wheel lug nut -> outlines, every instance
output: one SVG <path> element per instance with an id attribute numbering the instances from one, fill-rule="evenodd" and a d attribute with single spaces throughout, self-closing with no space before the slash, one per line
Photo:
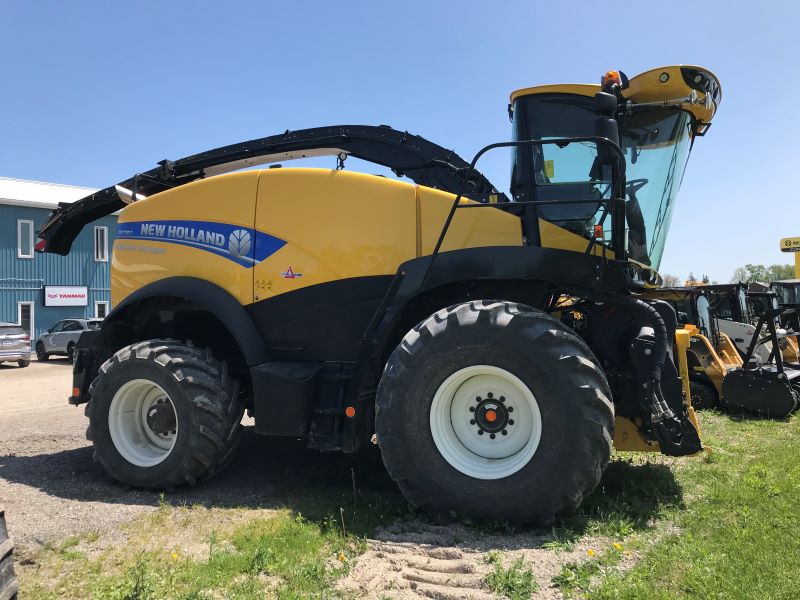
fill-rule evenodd
<path id="1" fill-rule="evenodd" d="M 470 420 L 470 425 L 475 425 L 476 423 L 477 422 L 473 419 Z"/>
<path id="2" fill-rule="evenodd" d="M 488 398 L 491 399 L 493 398 L 493 393 L 489 392 L 487 395 Z"/>
<path id="3" fill-rule="evenodd" d="M 476 397 L 476 402 L 481 402 L 482 398 L 479 396 Z"/>
<path id="4" fill-rule="evenodd" d="M 500 396 L 499 400 L 501 403 L 505 402 L 505 398 L 504 396 Z"/>
<path id="5" fill-rule="evenodd" d="M 493 439 L 497 438 L 496 437 L 496 436 L 493 432 L 491 435 L 490 433 L 490 438 Z"/>
<path id="6" fill-rule="evenodd" d="M 515 423 L 513 419 L 509 419 L 508 424 L 510 425 L 514 425 L 514 423 Z"/>
<path id="7" fill-rule="evenodd" d="M 480 435 L 484 435 L 484 431 L 483 430 L 479 430 L 478 433 Z"/>
<path id="8" fill-rule="evenodd" d="M 507 435 L 507 430 L 503 429 L 501 432 L 503 436 Z"/>
<path id="9" fill-rule="evenodd" d="M 509 413 L 512 412 L 513 412 L 514 408 L 512 407 L 508 407 L 508 409 L 507 409 Z"/>
<path id="10" fill-rule="evenodd" d="M 471 407 L 470 405 L 469 410 L 471 412 L 475 412 L 475 407 Z"/>

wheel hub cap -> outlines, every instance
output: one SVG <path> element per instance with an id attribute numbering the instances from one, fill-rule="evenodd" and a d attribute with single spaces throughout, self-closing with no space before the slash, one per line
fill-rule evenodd
<path id="1" fill-rule="evenodd" d="M 493 393 L 489 392 L 486 399 L 477 398 L 478 406 L 474 410 L 474 418 L 475 424 L 482 432 L 490 434 L 496 434 L 499 432 L 505 431 L 509 423 L 509 410 L 504 404 L 506 400 L 504 396 L 501 396 L 496 400 Z"/>
<path id="2" fill-rule="evenodd" d="M 174 410 L 171 404 L 164 399 L 158 399 L 155 405 L 150 408 L 147 412 L 146 417 L 147 426 L 155 433 L 161 435 L 166 435 L 175 430 L 177 424 Z"/>
<path id="3" fill-rule="evenodd" d="M 108 414 L 109 433 L 116 449 L 122 457 L 130 463 L 142 467 L 152 467 L 164 461 L 174 448 L 179 428 L 175 408 L 169 396 L 162 387 L 152 381 L 144 379 L 136 379 L 123 384 L 113 396 Z"/>
<path id="4" fill-rule="evenodd" d="M 456 371 L 442 383 L 435 394 L 431 407 L 430 423 L 433 440 L 444 459 L 462 473 L 481 479 L 497 479 L 511 475 L 525 466 L 536 452 L 541 434 L 541 418 L 537 402 L 529 388 L 517 377 L 508 371 L 491 365 L 476 365 Z"/>

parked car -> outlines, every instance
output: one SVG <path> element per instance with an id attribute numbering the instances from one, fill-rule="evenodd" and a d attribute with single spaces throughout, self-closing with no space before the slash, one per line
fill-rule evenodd
<path id="1" fill-rule="evenodd" d="M 45 361 L 54 354 L 67 356 L 70 360 L 74 361 L 74 351 L 79 337 L 84 331 L 98 329 L 103 319 L 94 318 L 90 319 L 84 318 L 71 318 L 60 321 L 49 330 L 38 337 L 35 348 L 38 361 Z"/>
<path id="2" fill-rule="evenodd" d="M 30 363 L 31 348 L 30 337 L 19 325 L 10 323 L 0 323 L 0 363 L 5 362 L 16 362 L 21 367 L 27 367 Z"/>

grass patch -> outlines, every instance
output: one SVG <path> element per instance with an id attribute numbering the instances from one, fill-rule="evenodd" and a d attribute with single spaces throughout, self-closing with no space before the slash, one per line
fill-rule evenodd
<path id="1" fill-rule="evenodd" d="M 514 600 L 520 600 L 529 599 L 538 589 L 538 585 L 530 568 L 525 566 L 521 557 L 515 561 L 507 568 L 503 567 L 499 554 L 495 551 L 490 551 L 486 557 L 486 562 L 493 566 L 493 570 L 485 577 L 484 581 L 493 593 Z"/>
<path id="2" fill-rule="evenodd" d="M 332 487 L 312 496 L 296 496 L 292 505 L 293 509 L 263 509 L 254 507 L 208 508 L 200 505 L 172 504 L 163 495 L 156 500 L 156 508 L 150 514 L 123 525 L 110 537 L 93 532 L 49 545 L 31 557 L 32 567 L 20 569 L 20 580 L 27 597 L 49 599 L 72 599 L 151 600 L 165 598 L 188 600 L 219 598 L 242 600 L 268 597 L 285 598 L 332 598 L 340 595 L 335 586 L 337 579 L 348 572 L 353 559 L 367 548 L 365 536 L 371 534 L 377 524 L 409 516 L 406 504 L 398 495 L 354 494 L 351 488 Z"/>
<path id="3" fill-rule="evenodd" d="M 670 515 L 680 533 L 669 535 L 654 543 L 641 543 L 643 559 L 626 574 L 609 573 L 588 596 L 596 599 L 655 598 L 800 598 L 800 579 L 796 576 L 800 561 L 800 518 L 797 506 L 800 495 L 800 422 L 795 418 L 788 422 L 741 418 L 706 412 L 701 416 L 706 442 L 716 449 L 710 459 L 686 460 L 676 463 L 675 476 L 686 497 L 685 508 Z"/>
<path id="4" fill-rule="evenodd" d="M 563 566 L 561 570 L 552 580 L 553 585 L 561 590 L 566 596 L 571 597 L 577 593 L 589 591 L 592 580 L 618 565 L 622 556 L 622 547 L 616 543 L 611 548 L 599 554 L 593 549 L 588 550 L 589 558 L 583 561 L 570 562 Z"/>
<path id="5" fill-rule="evenodd" d="M 676 510 L 684 507 L 683 490 L 669 465 L 651 461 L 651 456 L 625 456 L 618 453 L 607 467 L 600 486 L 584 503 L 577 514 L 561 520 L 560 539 L 574 540 L 585 534 L 621 539 L 636 533 L 651 530 L 658 520 Z"/>
<path id="6" fill-rule="evenodd" d="M 63 548 L 51 553 L 46 562 L 50 570 L 65 569 L 65 573 L 52 588 L 40 579 L 30 587 L 30 596 L 42 598 L 100 598 L 112 600 L 154 600 L 160 598 L 191 600 L 204 598 L 259 599 L 267 595 L 279 598 L 335 597 L 333 586 L 337 578 L 347 572 L 350 560 L 363 550 L 363 540 L 352 534 L 343 535 L 341 528 L 330 529 L 324 525 L 284 511 L 265 518 L 250 519 L 227 530 L 213 530 L 206 537 L 202 552 L 190 553 L 179 548 L 169 548 L 166 538 L 161 548 L 153 548 L 153 540 L 142 537 L 112 553 L 85 560 L 81 568 L 70 568 L 67 563 L 72 559 Z M 180 519 L 168 515 L 160 508 L 155 514 L 139 521 L 136 528 L 144 531 L 157 526 L 165 529 L 180 527 Z M 218 518 L 226 511 L 213 511 Z"/>

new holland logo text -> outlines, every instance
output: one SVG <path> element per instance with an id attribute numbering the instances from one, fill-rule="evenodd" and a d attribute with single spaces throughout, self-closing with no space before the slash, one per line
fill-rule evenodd
<path id="1" fill-rule="evenodd" d="M 165 238 L 190 241 L 200 244 L 210 244 L 219 247 L 223 247 L 225 243 L 225 235 L 202 229 L 197 229 L 193 227 L 147 223 L 142 223 L 139 234 L 143 237 Z"/>
<path id="2" fill-rule="evenodd" d="M 143 240 L 187 246 L 212 253 L 235 262 L 244 267 L 252 267 L 276 252 L 285 245 L 285 241 L 260 231 L 231 224 L 207 221 L 167 220 L 118 223 L 117 239 Z"/>

